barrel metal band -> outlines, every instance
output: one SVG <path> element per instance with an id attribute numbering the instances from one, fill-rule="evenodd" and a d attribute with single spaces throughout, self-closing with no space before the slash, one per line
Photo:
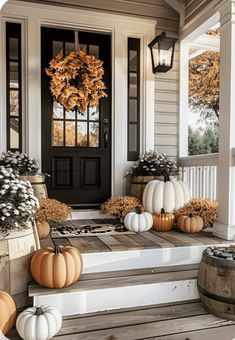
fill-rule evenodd
<path id="1" fill-rule="evenodd" d="M 203 253 L 202 260 L 200 261 L 214 267 L 223 268 L 221 269 L 230 268 L 235 269 L 235 261 L 228 260 L 216 257 L 212 257 L 207 255 Z"/>
<path id="2" fill-rule="evenodd" d="M 198 289 L 200 293 L 209 298 L 215 300 L 219 302 L 230 304 L 235 304 L 235 299 L 228 298 L 217 295 L 209 292 L 203 288 L 198 285 Z"/>

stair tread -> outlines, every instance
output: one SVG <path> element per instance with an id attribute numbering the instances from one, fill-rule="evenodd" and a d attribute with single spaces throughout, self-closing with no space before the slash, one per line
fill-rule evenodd
<path id="1" fill-rule="evenodd" d="M 187 280 L 196 279 L 198 274 L 198 264 L 194 264 L 192 265 L 186 265 L 170 267 L 154 268 L 147 268 L 135 270 L 129 270 L 113 272 L 95 273 L 82 275 L 80 280 L 68 287 L 60 289 L 53 289 L 42 287 L 34 281 L 29 286 L 29 296 L 35 296 L 57 294 L 95 290 L 113 288 L 133 286 L 159 283 L 166 282 Z"/>

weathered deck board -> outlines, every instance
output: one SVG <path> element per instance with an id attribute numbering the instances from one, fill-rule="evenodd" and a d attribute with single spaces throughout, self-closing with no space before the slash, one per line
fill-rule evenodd
<path id="1" fill-rule="evenodd" d="M 113 237 L 114 236 L 106 235 L 101 235 L 97 237 L 107 246 L 112 250 L 110 251 L 124 251 L 129 249 L 118 240 Z"/>
<path id="2" fill-rule="evenodd" d="M 172 230 L 168 232 L 158 232 L 153 230 L 153 232 L 151 229 L 151 232 L 159 236 L 160 237 L 165 239 L 170 242 L 175 244 L 177 246 L 186 246 L 199 245 L 203 245 L 205 244 L 201 241 L 197 240 L 190 236 L 190 237 L 185 235 L 185 234 L 177 232 L 173 230 Z"/>
<path id="3" fill-rule="evenodd" d="M 223 327 L 225 331 L 232 325 L 235 330 L 235 322 L 226 321 L 209 314 L 197 315 L 192 316 L 189 314 L 185 317 L 177 317 L 176 313 L 176 319 L 164 320 L 153 322 L 147 322 L 145 323 L 143 318 L 143 323 L 120 327 L 115 327 L 111 328 L 73 334 L 57 336 L 53 339 L 74 340 L 101 340 L 107 339 L 124 340 L 145 339 L 153 337 L 156 338 L 161 338 L 169 339 L 169 336 L 176 334 L 182 335 L 180 339 L 184 339 L 184 332 L 193 332 L 200 330 L 208 330 L 208 338 L 211 338 L 210 333 L 210 329 L 219 328 L 223 326 L 229 326 L 227 327 Z M 200 337 L 196 339 L 201 339 Z"/>
<path id="4" fill-rule="evenodd" d="M 54 294 L 84 291 L 102 289 L 107 289 L 117 287 L 127 287 L 139 285 L 152 284 L 175 281 L 196 279 L 198 275 L 198 269 L 191 269 L 189 270 L 184 270 L 172 272 L 152 272 L 140 275 L 139 274 L 133 275 L 129 275 L 117 277 L 113 276 L 109 277 L 103 277 L 103 272 L 101 277 L 96 279 L 90 279 L 90 274 L 86 274 L 88 279 L 84 280 L 80 280 L 68 287 L 59 289 L 52 289 L 46 288 L 36 284 L 29 284 L 29 296 L 37 296 L 51 294 L 51 296 Z"/>
<path id="5" fill-rule="evenodd" d="M 87 236 L 89 237 L 84 237 L 84 238 L 87 242 L 93 251 L 94 252 L 107 252 L 111 251 L 109 247 L 104 244 L 98 237 L 94 236 Z"/>
<path id="6" fill-rule="evenodd" d="M 132 239 L 131 235 L 114 235 L 116 236 L 112 236 L 127 248 L 131 250 L 138 249 L 144 249 L 139 243 Z"/>
<path id="7" fill-rule="evenodd" d="M 64 247 L 67 246 L 71 246 L 71 244 L 68 238 L 55 238 L 53 241 L 55 245 L 59 245 Z"/>
<path id="8" fill-rule="evenodd" d="M 175 247 L 175 244 L 172 243 L 166 240 L 155 234 L 148 231 L 149 232 L 144 232 L 140 235 L 142 235 L 146 238 L 153 241 L 156 245 L 158 249 L 158 247 L 163 248 L 170 248 Z"/>
<path id="9" fill-rule="evenodd" d="M 42 248 L 52 247 L 53 249 L 54 245 L 53 240 L 52 241 L 50 234 L 47 238 L 40 240 L 41 249 Z"/>
<path id="10" fill-rule="evenodd" d="M 77 248 L 82 253 L 106 252 L 115 251 L 142 250 L 147 249 L 168 248 L 189 246 L 210 245 L 228 244 L 231 242 L 213 236 L 211 232 L 206 232 L 202 231 L 194 234 L 186 234 L 176 229 L 168 232 L 158 232 L 152 229 L 151 230 L 143 233 L 123 234 L 113 235 L 103 234 L 91 236 L 66 237 L 56 237 L 51 239 L 51 236 L 41 241 L 41 247 L 53 246 L 54 244 L 67 245 L 71 245 Z M 75 225 L 77 225 L 81 222 L 77 221 L 66 221 Z"/>
<path id="11" fill-rule="evenodd" d="M 147 238 L 146 238 L 141 234 L 135 233 L 137 234 L 131 235 L 131 239 L 132 239 L 137 242 L 145 249 L 153 249 L 157 247 L 157 245 L 151 240 Z"/>
<path id="12" fill-rule="evenodd" d="M 91 246 L 87 241 L 87 239 L 80 237 L 75 238 L 75 237 L 73 238 L 69 238 L 69 240 L 72 246 L 76 248 L 82 253 L 89 253 L 93 252 L 93 248 Z"/>
<path id="13" fill-rule="evenodd" d="M 150 322 L 154 322 L 164 320 L 169 320 L 182 317 L 186 317 L 190 314 L 192 316 L 201 315 L 205 315 L 206 313 L 200 302 L 194 304 L 190 304 L 152 308 L 150 307 L 147 309 L 134 310 L 123 312 L 116 312 L 104 315 L 93 316 L 83 317 L 78 323 L 73 319 L 67 319 L 63 321 L 63 327 L 58 335 L 79 333 L 80 332 L 85 332 L 96 330 L 106 329 L 108 324 L 109 328 L 117 327 L 121 327 L 133 324 L 134 325 L 146 323 Z"/>

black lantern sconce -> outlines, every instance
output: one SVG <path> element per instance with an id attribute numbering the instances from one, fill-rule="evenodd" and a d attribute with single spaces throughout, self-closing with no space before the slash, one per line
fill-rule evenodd
<path id="1" fill-rule="evenodd" d="M 148 47 L 149 47 L 151 51 L 152 65 L 153 73 L 160 72 L 166 72 L 170 70 L 172 68 L 173 64 L 174 53 L 176 38 L 167 37 L 165 32 L 162 32 L 161 34 L 156 37 L 153 41 L 149 43 Z"/>

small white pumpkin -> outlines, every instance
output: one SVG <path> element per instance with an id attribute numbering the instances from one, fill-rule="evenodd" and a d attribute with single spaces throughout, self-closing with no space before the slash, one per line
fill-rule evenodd
<path id="1" fill-rule="evenodd" d="M 167 181 L 169 180 L 163 181 L 153 180 L 147 183 L 144 189 L 142 201 L 143 201 L 143 205 L 148 212 L 153 213 L 157 212 L 157 213 L 161 212 L 161 209 L 164 209 L 165 212 L 169 213 L 180 208 L 190 201 L 190 190 L 184 182 L 180 181 Z"/>
<path id="2" fill-rule="evenodd" d="M 46 340 L 50 339 L 57 334 L 61 327 L 62 323 L 62 317 L 60 312 L 56 308 L 51 306 L 44 305 L 42 306 L 37 306 L 28 308 L 21 313 L 18 317 L 16 323 L 16 328 L 21 338 L 25 340 Z"/>
<path id="3" fill-rule="evenodd" d="M 136 212 L 131 212 L 126 215 L 124 220 L 124 224 L 127 230 L 128 229 L 129 231 L 140 232 L 144 232 L 148 230 L 152 227 L 153 223 L 153 219 L 151 214 L 147 212 L 140 212 L 142 211 L 138 208 L 136 208 Z"/>

